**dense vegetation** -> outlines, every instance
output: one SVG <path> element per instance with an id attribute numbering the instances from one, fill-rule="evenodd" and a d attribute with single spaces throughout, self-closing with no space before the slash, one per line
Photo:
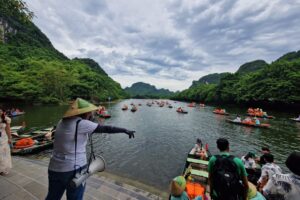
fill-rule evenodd
<path id="1" fill-rule="evenodd" d="M 135 83 L 130 87 L 125 88 L 125 92 L 126 92 L 133 98 L 168 98 L 175 94 L 174 93 L 166 89 L 156 89 L 156 87 L 152 85 L 146 83 L 140 82 L 136 82 L 138 83 Z"/>
<path id="2" fill-rule="evenodd" d="M 26 102 L 55 103 L 64 102 L 75 97 L 80 97 L 97 101 L 106 100 L 109 96 L 113 99 L 121 98 L 127 96 L 119 84 L 110 78 L 96 62 L 91 59 L 82 59 L 76 58 L 71 60 L 55 49 L 49 40 L 31 21 L 33 13 L 28 10 L 25 3 L 20 0 L 0 0 L 0 22 L 2 22 L 2 26 L 0 26 L 0 33 L 2 40 L 0 40 L 0 101 L 22 101 Z"/>
<path id="3" fill-rule="evenodd" d="M 263 61 L 256 61 L 242 65 L 236 73 L 230 73 L 220 79 L 220 84 L 208 84 L 202 83 L 181 92 L 177 94 L 173 97 L 174 99 L 190 101 L 234 103 L 257 102 L 267 102 L 291 104 L 295 103 L 300 104 L 300 51 L 288 53 L 279 59 L 270 64 L 267 64 Z"/>

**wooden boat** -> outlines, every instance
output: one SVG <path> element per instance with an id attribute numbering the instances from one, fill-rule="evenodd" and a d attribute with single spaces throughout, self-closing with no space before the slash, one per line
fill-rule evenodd
<path id="1" fill-rule="evenodd" d="M 217 111 L 219 110 L 214 110 L 213 113 L 221 115 L 229 115 L 229 113 L 225 112 Z"/>
<path id="2" fill-rule="evenodd" d="M 300 122 L 300 120 L 296 118 L 289 118 L 292 120 L 298 122 Z"/>
<path id="3" fill-rule="evenodd" d="M 14 147 L 13 148 L 11 151 L 12 155 L 23 155 L 36 153 L 52 147 L 53 145 L 54 139 L 48 140 L 43 138 L 36 141 L 36 143 L 31 146 L 22 148 L 18 148 Z"/>
<path id="4" fill-rule="evenodd" d="M 98 112 L 98 116 L 101 118 L 111 118 L 111 115 L 107 112 L 109 111 L 103 111 L 99 113 Z"/>
<path id="5" fill-rule="evenodd" d="M 122 109 L 123 111 L 128 110 L 128 107 L 122 107 Z"/>
<path id="6" fill-rule="evenodd" d="M 55 127 L 49 127 L 44 129 L 32 131 L 25 134 L 18 135 L 18 137 L 14 137 L 12 143 L 14 144 L 19 140 L 25 138 L 30 138 L 34 140 L 38 139 L 43 138 L 48 134 L 49 135 L 54 135 L 55 131 Z"/>
<path id="7" fill-rule="evenodd" d="M 9 112 L 8 117 L 12 117 L 10 118 L 20 116 L 25 114 L 25 112 L 19 112 L 15 113 L 10 113 Z"/>
<path id="8" fill-rule="evenodd" d="M 227 122 L 236 124 L 241 125 L 253 127 L 260 128 L 269 128 L 270 126 L 270 124 L 264 124 L 256 125 L 255 123 L 251 123 L 237 122 L 233 120 L 229 119 L 226 119 Z"/>
<path id="9" fill-rule="evenodd" d="M 211 155 L 210 154 L 208 150 L 207 151 L 208 156 L 207 160 L 203 160 L 197 157 L 189 151 L 188 155 L 187 156 L 182 174 L 182 175 L 186 180 L 186 191 L 190 199 L 194 199 L 196 197 L 201 195 L 202 199 L 207 199 L 203 196 L 209 196 L 208 191 L 209 191 L 208 180 L 208 161 Z"/>
<path id="10" fill-rule="evenodd" d="M 137 111 L 137 107 L 133 106 L 131 109 L 131 112 L 136 112 Z"/>
<path id="11" fill-rule="evenodd" d="M 248 116 L 260 118 L 274 119 L 276 118 L 273 116 L 271 116 L 267 115 L 269 116 L 257 115 L 253 113 L 247 113 Z"/>
<path id="12" fill-rule="evenodd" d="M 192 102 L 193 103 L 188 104 L 188 107 L 196 107 L 196 103 Z"/>
<path id="13" fill-rule="evenodd" d="M 188 112 L 182 109 L 179 109 L 179 107 L 176 111 L 176 112 L 184 114 L 187 114 Z"/>

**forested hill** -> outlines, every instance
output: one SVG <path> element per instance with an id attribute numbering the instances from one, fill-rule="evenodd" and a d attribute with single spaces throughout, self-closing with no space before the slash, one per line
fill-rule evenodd
<path id="1" fill-rule="evenodd" d="M 154 86 L 146 83 L 140 82 L 136 82 L 138 83 L 135 83 L 130 87 L 125 88 L 125 92 L 126 92 L 133 98 L 168 98 L 174 94 L 174 93 L 166 89 L 158 89 Z"/>
<path id="2" fill-rule="evenodd" d="M 195 87 L 192 87 L 177 94 L 172 99 L 180 100 L 210 102 L 227 103 L 258 103 L 262 102 L 266 103 L 293 104 L 300 104 L 300 51 L 296 52 L 291 52 L 286 54 L 270 64 L 265 63 L 264 61 L 258 60 L 242 65 L 236 73 L 229 73 L 225 76 L 221 78 L 219 83 L 215 84 L 199 84 Z"/>
<path id="3" fill-rule="evenodd" d="M 201 84 L 219 84 L 219 83 L 221 79 L 222 78 L 229 74 L 230 73 L 212 73 L 214 74 L 210 74 L 202 77 L 197 81 L 193 81 L 191 86 L 189 87 L 191 88 L 195 87 Z"/>
<path id="4" fill-rule="evenodd" d="M 0 101 L 18 101 L 32 103 L 32 102 L 45 103 L 55 103 L 64 102 L 75 97 L 81 97 L 87 99 L 92 99 L 96 101 L 105 100 L 109 97 L 113 99 L 121 98 L 126 96 L 119 83 L 112 80 L 98 64 L 94 60 L 87 58 L 82 59 L 78 58 L 71 60 L 55 49 L 48 38 L 32 22 L 33 13 L 29 11 L 25 4 L 20 0 L 0 0 L 0 64 L 1 68 L 0 73 Z"/>
<path id="5" fill-rule="evenodd" d="M 238 71 L 235 73 L 244 74 L 257 71 L 261 69 L 262 69 L 268 65 L 264 60 L 257 60 L 255 61 L 254 61 L 246 63 L 239 67 Z"/>

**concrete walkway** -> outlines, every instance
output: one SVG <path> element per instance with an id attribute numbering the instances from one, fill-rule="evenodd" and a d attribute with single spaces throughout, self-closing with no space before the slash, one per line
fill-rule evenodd
<path id="1" fill-rule="evenodd" d="M 4 176 L 0 176 L 0 200 L 34 200 L 45 199 L 47 192 L 48 182 L 47 171 L 47 167 L 48 163 L 44 161 L 34 160 L 24 158 L 20 157 L 13 157 L 13 169 L 9 174 Z M 108 178 L 99 176 L 98 175 L 94 175 L 88 179 L 87 184 L 86 191 L 84 197 L 85 200 L 147 200 L 161 200 L 162 198 L 150 193 L 129 185 L 127 184 L 120 183 Z M 65 194 L 63 199 L 66 199 Z"/>

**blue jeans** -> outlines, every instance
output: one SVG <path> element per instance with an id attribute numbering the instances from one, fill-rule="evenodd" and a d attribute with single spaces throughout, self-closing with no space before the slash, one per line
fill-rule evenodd
<path id="1" fill-rule="evenodd" d="M 63 196 L 65 189 L 66 191 L 67 200 L 82 200 L 85 189 L 85 183 L 81 184 L 80 186 L 76 188 L 70 187 L 70 182 L 74 176 L 77 171 L 79 171 L 79 169 L 67 172 L 56 172 L 49 170 L 48 171 L 48 181 L 49 179 L 48 193 L 46 199 L 47 200 L 60 200 Z"/>

